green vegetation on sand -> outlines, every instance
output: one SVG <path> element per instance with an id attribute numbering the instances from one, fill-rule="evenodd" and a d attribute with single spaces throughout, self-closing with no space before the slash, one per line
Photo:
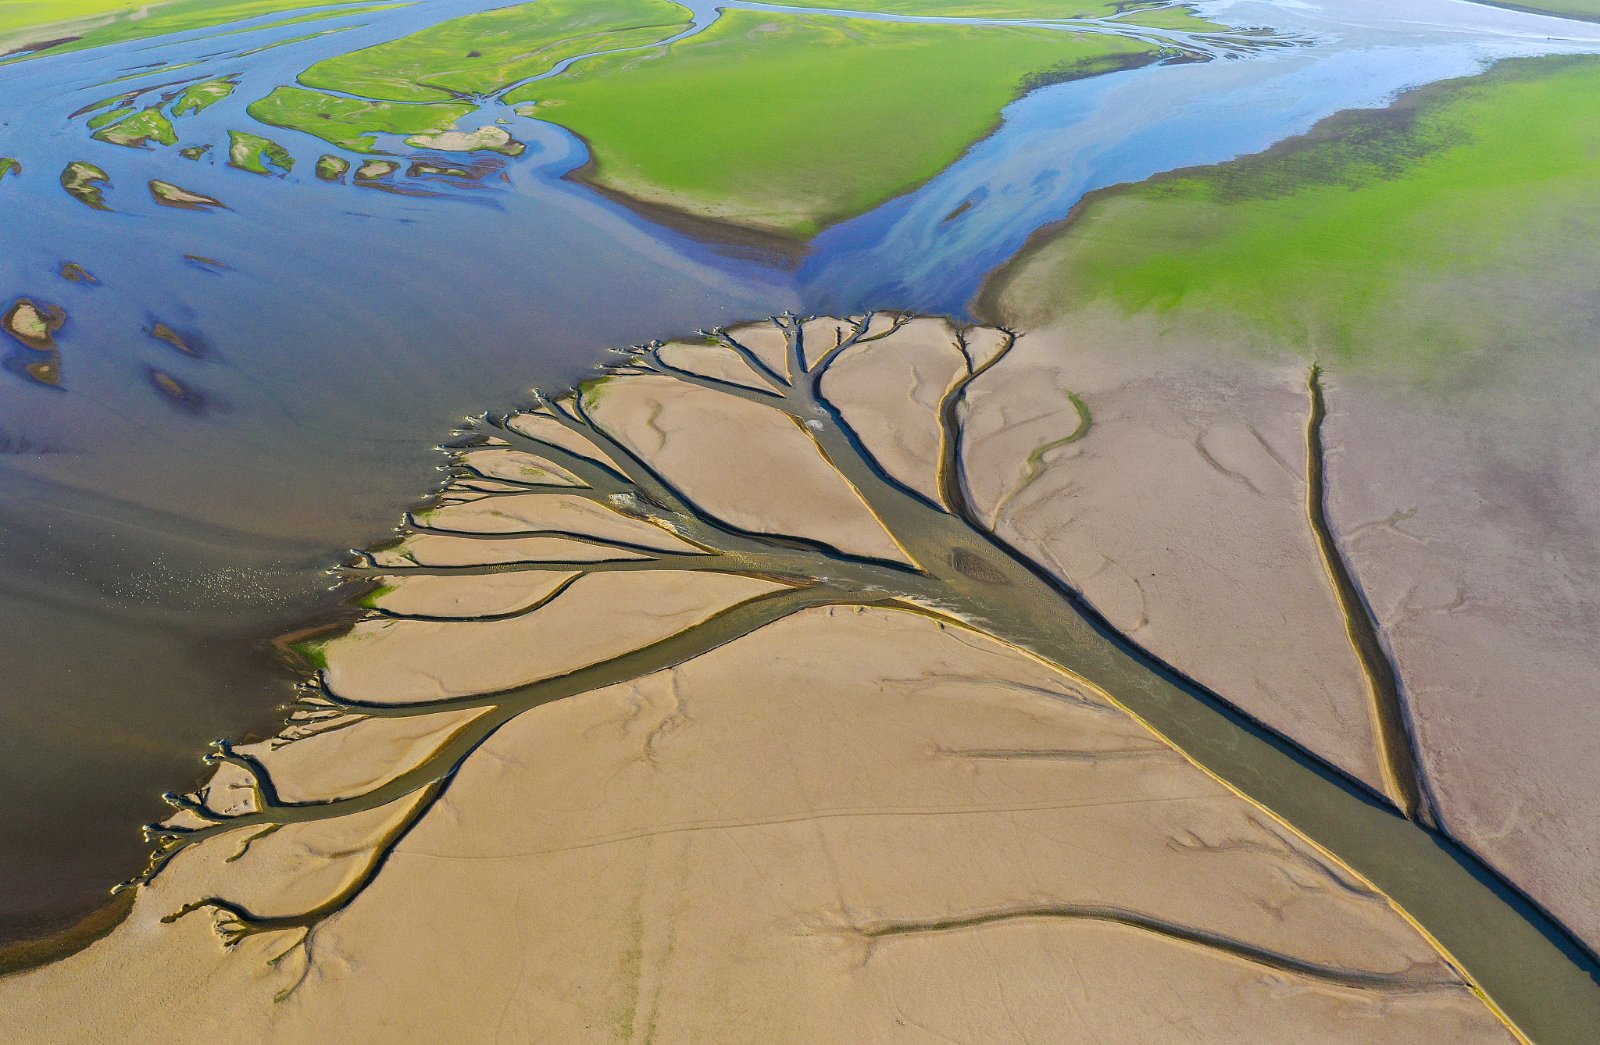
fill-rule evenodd
<path id="1" fill-rule="evenodd" d="M 230 131 L 230 166 L 260 175 L 271 175 L 280 171 L 286 173 L 293 169 L 295 162 L 293 156 L 279 144 L 266 138 L 244 132 Z"/>
<path id="2" fill-rule="evenodd" d="M 1198 17 L 1188 4 L 1157 0 L 1143 4 L 1121 0 L 1083 0 L 1065 4 L 1051 0 L 854 0 L 848 3 L 833 5 L 845 10 L 928 17 L 967 17 L 997 19 L 1024 19 L 1047 20 L 1116 18 L 1120 21 L 1161 28 L 1201 31 L 1223 28 L 1217 24 Z M 1580 4 L 1596 0 L 1554 0 Z"/>
<path id="3" fill-rule="evenodd" d="M 906 15 L 948 17 L 973 17 L 1003 19 L 1034 19 L 1095 18 L 1113 15 L 1127 5 L 1111 0 L 1080 0 L 1065 4 L 1048 0 L 860 0 L 834 5 L 847 10 Z"/>
<path id="4" fill-rule="evenodd" d="M 350 162 L 341 157 L 330 155 L 323 155 L 318 160 L 315 168 L 316 176 L 322 181 L 341 182 L 350 169 Z"/>
<path id="5" fill-rule="evenodd" d="M 1527 0 L 1523 3 L 1518 0 L 1477 0 L 1490 5 L 1527 12 L 1588 21 L 1600 22 L 1600 0 Z"/>
<path id="6" fill-rule="evenodd" d="M 640 203 L 786 237 L 805 237 L 926 182 L 997 125 L 1001 108 L 1032 87 L 1152 61 L 1161 53 L 1156 47 L 1115 37 L 1030 28 L 927 25 L 731 10 L 707 31 L 665 49 L 650 47 L 688 26 L 688 10 L 668 0 L 627 0 L 599 7 L 581 0 L 543 0 L 454 19 L 407 37 L 323 61 L 250 107 L 250 115 L 266 124 L 299 130 L 352 152 L 379 152 L 378 134 L 403 134 L 414 147 L 471 151 L 471 133 L 453 130 L 479 99 L 512 88 L 506 100 L 587 138 L 595 161 L 580 176 Z M 983 4 L 979 14 L 1062 17 L 1035 4 Z M 518 87 L 517 83 L 551 71 L 565 58 L 600 51 L 557 77 Z M 820 147 L 822 141 L 848 142 L 848 147 Z"/>
<path id="7" fill-rule="evenodd" d="M 93 137 L 102 141 L 127 147 L 142 148 L 151 142 L 166 146 L 176 145 L 178 138 L 175 128 L 159 107 L 151 107 L 107 126 L 101 126 L 94 132 Z"/>
<path id="8" fill-rule="evenodd" d="M 1099 193 L 1084 201 L 1066 225 L 1042 235 L 988 286 L 980 309 L 989 316 L 1038 326 L 1076 308 L 1109 306 L 1124 314 L 1159 315 L 1163 329 L 1213 332 L 1231 340 L 1259 340 L 1307 354 L 1458 384 L 1504 358 L 1590 340 L 1600 325 L 1587 318 L 1600 296 L 1600 270 L 1572 259 L 1600 257 L 1600 59 L 1560 57 L 1506 61 L 1482 76 L 1438 84 L 1406 94 L 1388 110 L 1343 113 L 1266 153 Z"/>
<path id="9" fill-rule="evenodd" d="M 394 175 L 399 168 L 399 164 L 392 161 L 374 161 L 365 162 L 356 170 L 355 178 L 358 183 L 385 180 Z"/>
<path id="10" fill-rule="evenodd" d="M 358 152 L 371 152 L 377 148 L 377 133 L 405 135 L 436 134 L 451 129 L 460 118 L 474 110 L 471 104 L 454 102 L 414 105 L 340 97 L 298 87 L 281 87 L 248 108 L 250 116 L 265 124 L 304 131 L 342 148 Z"/>
<path id="11" fill-rule="evenodd" d="M 490 94 L 519 81 L 548 71 L 565 58 L 597 50 L 637 46 L 657 42 L 689 26 L 689 10 L 667 0 L 609 0 L 601 5 L 590 0 L 541 0 L 450 20 L 408 37 L 336 57 L 313 66 L 299 77 L 301 84 L 388 101 L 431 101 Z"/>
<path id="12" fill-rule="evenodd" d="M 167 181 L 157 179 L 149 181 L 149 189 L 154 200 L 163 206 L 188 210 L 203 210 L 209 208 L 226 208 L 225 204 L 215 198 L 189 190 Z M 164 324 L 157 323 L 153 331 L 153 336 L 169 342 L 183 351 L 189 352 L 182 338 Z"/>
<path id="13" fill-rule="evenodd" d="M 511 102 L 539 101 L 535 113 L 583 135 L 594 153 L 585 180 L 639 201 L 768 232 L 804 237 L 910 190 L 938 173 L 996 126 L 1002 108 L 1031 87 L 1155 60 L 1157 50 L 1122 38 L 1039 29 L 959 27 L 731 10 L 707 31 L 664 50 L 591 59 L 559 77 L 522 88 L 508 97 Z"/>
<path id="14" fill-rule="evenodd" d="M 63 189 L 76 199 L 96 210 L 111 210 L 104 202 L 104 189 L 111 184 L 110 176 L 101 167 L 85 161 L 71 161 L 63 170 L 60 181 Z"/>
<path id="15" fill-rule="evenodd" d="M 236 85 L 232 79 L 223 78 L 204 82 L 187 88 L 172 106 L 172 114 L 177 117 L 200 113 L 214 104 L 227 98 L 234 92 Z"/>
<path id="16" fill-rule="evenodd" d="M 264 123 L 308 132 L 336 146 L 361 153 L 377 149 L 375 132 L 429 137 L 447 132 L 475 106 L 465 99 L 490 95 L 530 77 L 551 71 L 560 61 L 586 52 L 649 45 L 671 36 L 689 25 L 689 11 L 669 0 L 625 0 L 599 5 L 583 0 L 541 0 L 450 20 L 407 37 L 326 60 L 305 71 L 298 79 L 303 86 L 280 88 L 250 107 L 250 115 Z"/>

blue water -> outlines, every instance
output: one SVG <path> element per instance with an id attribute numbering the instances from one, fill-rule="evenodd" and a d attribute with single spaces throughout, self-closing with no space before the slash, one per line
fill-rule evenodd
<path id="1" fill-rule="evenodd" d="M 1498 58 L 1563 51 L 1592 52 L 1600 46 L 1600 27 L 1444 0 L 1392 4 L 1357 0 L 1320 7 L 1243 2 L 1200 5 L 1209 16 L 1242 25 L 1268 25 L 1306 45 L 1256 50 L 1246 58 L 1157 66 L 1050 87 L 1030 94 L 1006 109 L 1000 130 L 923 188 L 822 234 L 798 276 L 807 309 L 823 313 L 889 306 L 962 315 L 988 274 L 1017 252 L 1035 230 L 1066 217 L 1087 192 L 1184 167 L 1214 163 L 1265 149 L 1339 110 L 1382 106 L 1407 87 L 1475 73 Z"/>
<path id="2" fill-rule="evenodd" d="M 152 796 L 184 781 L 205 738 L 268 724 L 289 683 L 264 652 L 263 638 L 311 619 L 324 598 L 322 570 L 346 547 L 379 538 L 436 478 L 432 446 L 464 412 L 513 403 L 530 385 L 565 386 L 603 359 L 603 348 L 795 308 L 819 312 L 884 307 L 962 314 L 987 274 L 1092 189 L 1262 149 L 1343 108 L 1381 105 L 1402 88 L 1475 71 L 1500 56 L 1600 49 L 1600 27 L 1444 0 L 1201 3 L 1203 12 L 1229 25 L 1271 27 L 1273 37 L 1132 30 L 1107 20 L 1028 22 L 1065 31 L 1132 33 L 1209 60 L 1155 66 L 1042 89 L 1006 108 L 1000 129 L 919 190 L 820 235 L 803 263 L 676 233 L 562 177 L 588 158 L 572 134 L 485 98 L 463 129 L 501 120 L 529 149 L 472 185 L 403 177 L 395 184 L 427 196 L 318 181 L 313 162 L 333 149 L 309 135 L 253 125 L 243 107 L 323 58 L 397 37 L 506 0 L 434 0 L 381 12 L 343 4 L 339 18 L 287 27 L 254 22 L 0 66 L 0 155 L 20 158 L 25 174 L 0 181 L 0 307 L 19 295 L 65 307 L 59 389 L 0 371 L 0 826 L 33 844 L 0 847 L 0 935 L 47 924 L 88 903 L 143 855 L 132 825 L 160 811 Z M 235 96 L 177 124 L 186 144 L 213 144 L 204 160 L 98 142 L 68 113 L 123 90 L 225 75 L 239 78 Z M 226 167 L 228 129 L 257 130 L 286 146 L 298 164 L 282 177 L 261 177 Z M 93 161 L 112 174 L 107 213 L 92 210 L 60 190 L 58 173 L 71 160 Z M 194 214 L 157 206 L 144 187 L 154 177 L 221 199 L 230 209 Z M 161 321 L 205 349 L 194 359 L 147 335 Z M 695 0 L 693 34 L 715 22 L 721 8 L 766 5 Z M 193 395 L 177 405 L 156 388 L 153 370 L 180 381 Z M 82 264 L 100 282 L 76 286 L 57 276 L 63 262 Z"/>

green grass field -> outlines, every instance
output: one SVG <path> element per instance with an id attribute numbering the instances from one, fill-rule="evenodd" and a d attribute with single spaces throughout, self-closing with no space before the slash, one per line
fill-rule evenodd
<path id="1" fill-rule="evenodd" d="M 1114 0 L 1071 0 L 1065 3 L 1054 0 L 858 0 L 846 3 L 809 5 L 857 11 L 908 15 L 999 18 L 1050 18 L 1103 17 L 1115 14 L 1119 6 Z"/>
<path id="2" fill-rule="evenodd" d="M 1109 70 L 1151 57 L 1149 47 L 1112 38 L 1027 29 L 930 26 L 730 11 L 713 28 L 676 46 L 590 58 L 560 77 L 519 89 L 509 101 L 538 103 L 537 114 L 583 134 L 597 157 L 588 179 L 641 201 L 769 232 L 804 237 L 837 220 L 862 212 L 934 175 L 994 127 L 1000 109 L 1034 83 Z M 346 149 L 372 151 L 374 131 L 422 135 L 446 129 L 469 110 L 457 97 L 490 95 L 576 54 L 653 44 L 687 27 L 688 11 L 669 0 L 622 0 L 602 6 L 581 0 L 545 0 L 451 20 L 406 38 L 321 62 L 249 109 L 262 122 L 305 131 Z M 359 95 L 372 103 L 336 97 L 326 91 Z M 1015 11 L 1036 12 L 1041 5 L 1014 4 Z"/>
<path id="3" fill-rule="evenodd" d="M 134 0 L 0 0 L 0 37 L 8 38 L 17 32 L 58 23 L 129 12 L 143 6 Z"/>
<path id="4" fill-rule="evenodd" d="M 714 27 L 665 51 L 590 60 L 555 80 L 534 84 L 512 100 L 538 100 L 537 115 L 574 129 L 590 143 L 595 161 L 587 180 L 642 201 L 778 234 L 806 237 L 833 222 L 864 212 L 934 176 L 995 127 L 1001 109 L 1035 82 L 1103 71 L 1150 57 L 1151 50 L 1124 40 L 1043 30 L 933 26 L 729 10 Z"/>
<path id="5" fill-rule="evenodd" d="M 814 6 L 831 6 L 854 11 L 907 15 L 1012 19 L 1106 18 L 1127 12 L 1120 20 L 1154 27 L 1204 31 L 1221 28 L 1218 24 L 1196 17 L 1191 7 L 1162 0 L 1154 0 L 1142 5 L 1114 0 L 1078 0 L 1064 3 L 1057 0 L 860 0 L 847 3 Z M 1600 0 L 1554 0 L 1574 4 L 1594 3 Z"/>
<path id="6" fill-rule="evenodd" d="M 380 100 L 397 102 L 447 100 L 455 94 L 486 95 L 525 78 L 546 72 L 563 59 L 592 50 L 656 43 L 688 26 L 691 12 L 669 0 L 541 0 L 450 20 L 412 36 L 324 61 L 301 74 L 300 81 L 306 87 L 332 89 Z"/>
<path id="7" fill-rule="evenodd" d="M 417 105 L 402 105 L 345 98 L 296 87 L 280 87 L 267 97 L 252 104 L 248 111 L 253 118 L 270 125 L 303 130 L 335 145 L 356 152 L 372 152 L 378 143 L 373 133 L 414 135 L 435 134 L 448 130 L 475 107 L 466 103 L 443 102 Z"/>
<path id="8" fill-rule="evenodd" d="M 1480 0 L 1491 5 L 1513 9 L 1589 21 L 1600 21 L 1600 0 L 1530 0 L 1526 2 L 1487 0 Z"/>
<path id="9" fill-rule="evenodd" d="M 171 0 L 167 3 L 135 2 L 131 0 L 0 0 L 0 53 L 55 39 L 71 38 L 70 42 L 32 53 L 28 56 L 94 47 L 130 40 L 147 38 L 312 7 L 326 6 L 339 0 Z"/>
<path id="10" fill-rule="evenodd" d="M 377 147 L 373 132 L 432 134 L 449 129 L 474 106 L 455 98 L 491 94 L 528 77 L 547 72 L 565 58 L 592 50 L 650 44 L 667 38 L 688 25 L 689 11 L 669 0 L 618 0 L 601 5 L 588 0 L 541 0 L 447 21 L 411 36 L 318 63 L 299 77 L 302 87 L 284 86 L 250 107 L 250 115 L 264 123 L 305 131 L 343 148 L 366 153 Z M 327 90 L 363 96 L 371 102 L 328 95 Z"/>
<path id="11" fill-rule="evenodd" d="M 1158 314 L 1166 328 L 1253 330 L 1305 354 L 1444 376 L 1492 361 L 1497 354 L 1542 348 L 1530 340 L 1581 339 L 1600 292 L 1600 269 L 1571 262 L 1600 255 L 1600 58 L 1555 58 L 1505 62 L 1484 76 L 1440 84 L 1407 95 L 1389 110 L 1342 114 L 1264 154 L 1105 192 L 1085 202 L 1069 224 L 1035 243 L 990 285 L 982 311 L 1037 326 L 1084 306 L 1111 304 L 1126 314 Z"/>

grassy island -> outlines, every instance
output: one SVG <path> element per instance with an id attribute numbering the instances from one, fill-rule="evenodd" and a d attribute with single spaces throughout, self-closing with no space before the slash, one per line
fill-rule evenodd
<path id="1" fill-rule="evenodd" d="M 1035 85 L 1100 73 L 1152 60 L 1156 49 L 1125 39 L 1037 29 L 979 28 L 728 11 L 711 29 L 662 51 L 597 58 L 563 76 L 514 93 L 511 101 L 538 101 L 537 115 L 569 127 L 590 142 L 594 160 L 583 179 L 637 200 L 782 235 L 807 237 L 830 224 L 861 213 L 931 178 L 997 125 L 1000 110 Z"/>

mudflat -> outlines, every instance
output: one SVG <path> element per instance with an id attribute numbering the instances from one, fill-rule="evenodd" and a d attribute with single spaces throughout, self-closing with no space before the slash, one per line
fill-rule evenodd
<path id="1" fill-rule="evenodd" d="M 1038 494 L 1100 456 L 1126 458 L 1118 486 L 1141 476 L 1144 435 L 1108 366 L 1064 340 L 887 314 L 835 320 L 791 318 L 711 333 L 703 343 L 646 344 L 577 392 L 473 423 L 449 485 L 396 543 L 361 555 L 346 571 L 373 583 L 366 620 L 301 647 L 315 671 L 279 737 L 214 749 L 215 776 L 150 831 L 160 850 L 124 923 L 69 958 L 0 983 L 4 1033 L 26 1037 L 46 1024 L 86 1039 L 101 1025 L 199 1039 L 219 1029 L 275 1040 L 310 1040 L 335 1017 L 359 1039 L 396 1032 L 483 1037 L 511 1024 L 582 1040 L 903 1040 L 932 1025 L 991 1041 L 1112 1033 L 1157 1036 L 1181 1021 L 1199 1036 L 1235 1040 L 1515 1040 L 1528 1026 L 1563 1040 L 1536 992 L 1575 983 L 1562 954 L 1500 931 L 1494 950 L 1514 949 L 1524 975 L 1509 975 L 1425 900 L 1440 885 L 1483 926 L 1525 925 L 1505 903 L 1452 882 L 1425 829 L 1381 808 L 1384 782 L 1368 754 L 1316 716 L 1364 714 L 1358 669 L 1333 682 L 1294 723 L 1305 750 L 1338 736 L 1369 797 L 1332 775 L 1286 776 L 1273 760 L 1287 751 L 1165 671 L 1164 659 L 1218 689 L 1241 672 L 1231 647 L 1201 648 L 1179 621 L 1206 597 L 1197 580 L 1157 586 L 1140 612 L 1084 585 L 1108 610 L 1104 625 L 1062 585 L 1082 568 L 1051 542 L 1081 516 L 1078 496 Z M 1329 625 L 1304 655 L 1355 658 L 1303 524 L 1304 379 L 1286 372 L 1197 437 L 1188 418 L 1171 430 L 1198 462 L 1186 498 L 1199 505 L 1255 483 L 1275 550 L 1239 576 L 1247 587 L 1288 587 Z M 1415 882 L 1366 851 L 1344 852 L 1343 818 L 1297 824 L 1308 802 L 1383 818 Z M 1305 675 L 1289 655 L 1261 665 L 1262 691 Z M 761 483 L 760 445 L 789 462 L 781 489 Z M 1227 436 L 1246 417 L 1263 429 L 1259 440 Z"/>

